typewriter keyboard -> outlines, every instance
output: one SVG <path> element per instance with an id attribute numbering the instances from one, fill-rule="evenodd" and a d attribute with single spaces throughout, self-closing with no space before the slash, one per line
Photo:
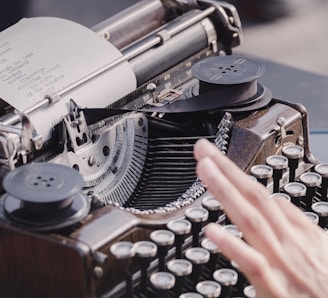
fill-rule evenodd
<path id="1" fill-rule="evenodd" d="M 204 226 L 210 222 L 217 222 L 234 235 L 242 239 L 242 233 L 227 217 L 220 202 L 207 191 L 200 199 L 202 203 L 197 206 L 191 206 L 186 209 L 182 218 L 169 221 L 164 229 L 158 229 L 151 232 L 149 239 L 145 241 L 138 241 L 134 243 L 125 241 L 117 242 L 111 246 L 111 253 L 119 264 L 120 272 L 124 281 L 117 287 L 116 297 L 178 297 L 182 298 L 201 297 L 256 297 L 256 291 L 239 270 L 237 265 L 224 257 L 217 246 L 204 236 Z M 279 196 L 284 198 L 301 209 L 314 224 L 319 224 L 324 230 L 328 225 L 328 202 L 327 198 L 328 178 L 328 164 L 321 163 L 307 167 L 305 171 L 301 165 L 304 159 L 304 151 L 302 147 L 297 145 L 284 146 L 281 154 L 268 156 L 265 164 L 255 165 L 250 168 L 250 174 L 254 179 L 266 186 L 273 198 Z M 137 271 L 133 272 L 131 264 L 137 264 Z"/>

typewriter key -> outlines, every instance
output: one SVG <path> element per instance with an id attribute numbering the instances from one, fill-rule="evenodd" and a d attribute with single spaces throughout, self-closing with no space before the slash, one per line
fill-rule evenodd
<path id="1" fill-rule="evenodd" d="M 248 286 L 246 286 L 243 291 L 244 294 L 246 298 L 256 298 L 256 291 L 254 287 L 255 286 L 250 285 Z"/>
<path id="2" fill-rule="evenodd" d="M 218 262 L 218 259 L 220 251 L 218 247 L 210 240 L 208 238 L 204 238 L 201 242 L 201 247 L 209 251 L 210 253 L 209 269 L 211 273 L 213 273 L 215 269 Z"/>
<path id="3" fill-rule="evenodd" d="M 304 151 L 303 147 L 296 145 L 289 145 L 282 148 L 282 154 L 288 158 L 289 174 L 289 182 L 291 182 L 295 181 L 295 174 L 299 163 L 299 159 L 303 157 L 304 155 Z"/>
<path id="4" fill-rule="evenodd" d="M 114 257 L 118 260 L 129 260 L 133 257 L 135 256 L 135 252 L 133 243 L 126 241 L 120 241 L 115 243 L 110 247 L 110 251 Z"/>
<path id="5" fill-rule="evenodd" d="M 157 273 L 153 273 L 150 277 L 150 282 L 152 286 L 156 291 L 159 297 L 164 298 L 169 297 L 169 290 L 173 289 L 173 288 L 175 284 L 175 279 L 174 275 L 168 272 L 155 272 Z"/>
<path id="6" fill-rule="evenodd" d="M 167 228 L 175 234 L 176 257 L 178 259 L 182 258 L 182 246 L 184 242 L 186 235 L 190 234 L 191 228 L 191 223 L 188 221 L 184 219 L 177 219 L 179 220 L 175 220 L 168 222 L 167 227 Z"/>
<path id="7" fill-rule="evenodd" d="M 170 261 L 169 261 L 167 265 L 168 270 L 174 274 L 176 276 L 186 276 L 192 273 L 192 265 L 190 261 L 183 259 L 174 259 Z"/>
<path id="8" fill-rule="evenodd" d="M 192 263 L 189 261 L 185 259 L 175 259 L 168 262 L 167 267 L 170 272 L 175 275 L 176 281 L 174 291 L 177 295 L 181 294 L 185 283 L 185 278 L 192 273 Z"/>
<path id="9" fill-rule="evenodd" d="M 323 201 L 319 201 L 312 204 L 312 209 L 319 217 L 319 226 L 323 228 L 326 228 L 328 225 L 328 202 Z"/>
<path id="10" fill-rule="evenodd" d="M 290 202 L 291 201 L 291 197 L 288 194 L 284 193 L 276 192 L 278 193 L 272 193 L 270 196 L 270 198 L 277 199 L 284 199 Z"/>
<path id="11" fill-rule="evenodd" d="M 126 241 L 120 241 L 115 243 L 110 247 L 110 251 L 112 254 L 117 260 L 119 264 L 119 269 L 124 277 L 125 277 L 126 285 L 126 297 L 132 297 L 133 293 L 132 279 L 132 275 L 129 270 L 131 260 L 135 256 L 135 252 L 133 243 Z"/>
<path id="12" fill-rule="evenodd" d="M 222 296 L 225 297 L 231 297 L 232 293 L 232 287 L 236 285 L 238 280 L 238 274 L 235 270 L 227 268 L 221 268 L 223 269 L 216 270 L 213 274 L 213 279 L 219 283 L 221 285 L 222 289 Z"/>
<path id="13" fill-rule="evenodd" d="M 208 217 L 209 222 L 216 222 L 218 221 L 219 217 L 223 212 L 223 207 L 221 203 L 212 195 L 211 194 L 207 194 L 202 200 L 202 207 L 206 209 L 209 213 L 209 219 Z"/>
<path id="14" fill-rule="evenodd" d="M 202 273 L 203 273 L 204 265 L 208 263 L 210 259 L 210 254 L 206 249 L 199 247 L 193 247 L 186 250 L 185 255 L 186 259 L 188 259 L 193 265 L 192 279 L 194 283 L 198 282 L 199 279 Z"/>
<path id="15" fill-rule="evenodd" d="M 322 179 L 322 184 L 320 189 L 321 199 L 323 201 L 327 201 L 327 197 L 328 179 L 328 164 L 327 163 L 323 163 L 316 165 L 314 169 L 316 170 L 315 171 L 321 175 Z"/>
<path id="16" fill-rule="evenodd" d="M 305 212 L 304 213 L 308 219 L 312 222 L 317 225 L 318 223 L 319 225 L 319 217 L 316 213 L 307 211 Z"/>
<path id="17" fill-rule="evenodd" d="M 208 219 L 208 214 L 209 214 L 207 210 L 203 208 L 194 207 L 192 208 L 188 208 L 185 212 L 185 217 L 191 222 L 192 226 L 193 242 L 193 246 L 195 247 L 199 246 L 199 234 L 201 231 L 203 225 Z"/>
<path id="18" fill-rule="evenodd" d="M 230 224 L 231 225 L 226 225 L 221 228 L 224 230 L 225 230 L 238 238 L 240 238 L 240 240 L 243 236 L 243 234 L 236 225 Z"/>
<path id="19" fill-rule="evenodd" d="M 214 281 L 209 280 L 205 280 L 198 283 L 197 282 L 196 288 L 197 292 L 201 294 L 204 297 L 208 298 L 212 298 L 219 297 L 221 293 L 221 288 L 220 284 Z"/>
<path id="20" fill-rule="evenodd" d="M 313 172 L 305 172 L 300 176 L 300 180 L 307 188 L 306 194 L 304 199 L 305 207 L 306 210 L 311 211 L 314 195 L 315 197 L 317 187 L 321 185 L 322 181 L 322 180 L 321 176 L 317 173 Z"/>
<path id="21" fill-rule="evenodd" d="M 150 241 L 139 241 L 135 243 L 134 242 L 134 247 L 135 253 L 139 261 L 139 263 L 141 271 L 141 288 L 145 291 L 147 288 L 148 275 L 147 272 L 149 266 L 152 259 L 156 256 L 157 252 L 157 248 L 156 244 Z"/>
<path id="22" fill-rule="evenodd" d="M 273 170 L 273 192 L 279 192 L 280 186 L 280 181 L 284 172 L 282 171 L 288 167 L 288 160 L 285 156 L 279 155 L 273 155 L 268 157 L 267 156 L 266 161 L 267 165 L 271 166 Z"/>
<path id="23" fill-rule="evenodd" d="M 272 177 L 273 173 L 273 170 L 271 166 L 265 165 L 256 165 L 251 167 L 250 172 L 257 180 L 257 181 L 265 186 L 267 186 L 268 179 Z"/>
<path id="24" fill-rule="evenodd" d="M 306 192 L 306 186 L 301 183 L 297 182 L 290 182 L 283 186 L 284 191 L 291 197 L 291 201 L 295 206 L 300 207 L 300 204 L 303 197 L 305 196 Z"/>
<path id="25" fill-rule="evenodd" d="M 14 224 L 29 230 L 36 231 L 47 231 L 62 228 L 73 224 L 81 220 L 89 211 L 90 205 L 88 200 L 81 192 L 83 185 L 83 178 L 78 172 L 66 166 L 50 163 L 32 163 L 17 168 L 6 175 L 3 181 L 3 186 L 6 192 L 4 199 L 4 208 L 7 216 Z"/>
<path id="26" fill-rule="evenodd" d="M 150 234 L 150 238 L 153 242 L 157 244 L 158 248 L 159 269 L 159 271 L 165 271 L 165 258 L 168 252 L 169 247 L 174 244 L 175 237 L 173 232 L 166 230 L 155 230 Z"/>

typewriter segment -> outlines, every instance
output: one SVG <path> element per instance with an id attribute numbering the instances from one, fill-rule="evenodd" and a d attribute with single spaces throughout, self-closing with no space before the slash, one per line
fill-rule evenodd
<path id="1" fill-rule="evenodd" d="M 246 57 L 233 55 L 232 50 L 241 42 L 241 27 L 238 14 L 232 5 L 217 1 L 206 0 L 192 1 L 164 1 L 144 0 L 93 28 L 93 34 L 114 46 L 122 55 L 102 69 L 65 88 L 66 93 L 101 79 L 103 72 L 110 72 L 126 62 L 135 78 L 136 88 L 114 99 L 108 96 L 108 103 L 100 107 L 94 94 L 105 93 L 115 86 L 110 82 L 103 83 L 100 90 L 91 90 L 88 107 L 78 105 L 78 98 L 84 91 L 70 98 L 68 112 L 52 125 L 50 136 L 41 142 L 28 119 L 38 110 L 47 113 L 61 101 L 51 104 L 50 98 L 45 98 L 21 116 L 13 107 L 5 106 L 7 114 L 0 117 L 0 171 L 3 187 L 0 199 L 0 297 L 94 297 L 105 298 L 192 297 L 251 298 L 256 297 L 255 289 L 240 271 L 236 263 L 225 258 L 218 247 L 204 236 L 204 227 L 211 222 L 217 222 L 236 237 L 243 239 L 242 231 L 225 215 L 224 206 L 206 190 L 206 186 L 196 177 L 193 147 L 198 138 L 206 138 L 254 179 L 254 183 L 262 183 L 274 197 L 283 197 L 303 210 L 312 222 L 328 230 L 328 165 L 320 163 L 310 152 L 307 112 L 302 105 L 275 98 L 258 80 L 265 70 L 258 61 Z M 120 85 L 126 84 L 126 77 L 121 77 Z"/>

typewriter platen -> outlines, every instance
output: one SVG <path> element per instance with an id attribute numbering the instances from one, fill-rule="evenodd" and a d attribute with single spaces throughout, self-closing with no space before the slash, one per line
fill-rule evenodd
<path id="1" fill-rule="evenodd" d="M 219 1 L 203 0 L 199 1 L 143 1 L 93 28 L 96 33 L 119 49 L 123 55 L 102 70 L 110 72 L 112 66 L 127 60 L 136 78 L 136 89 L 118 98 L 109 98 L 108 105 L 84 108 L 75 103 L 79 98 L 71 98 L 68 112 L 52 127 L 50 137 L 42 139 L 31 129 L 30 116 L 41 107 L 45 113 L 51 108 L 51 96 L 47 96 L 35 106 L 19 114 L 4 103 L 1 130 L 1 170 L 4 188 L 0 207 L 0 291 L 1 297 L 156 297 L 177 297 L 185 292 L 197 292 L 204 297 L 253 297 L 251 287 L 235 265 L 225 260 L 208 240 L 203 238 L 202 228 L 208 221 L 219 221 L 238 236 L 242 236 L 236 227 L 225 217 L 223 209 L 196 177 L 193 146 L 198 138 L 208 138 L 246 172 L 254 176 L 272 192 L 281 192 L 325 227 L 327 187 L 327 166 L 318 162 L 309 149 L 307 113 L 303 106 L 274 98 L 258 81 L 264 70 L 256 60 L 232 55 L 232 49 L 241 43 L 241 27 L 238 15 L 233 6 Z M 99 72 L 90 75 L 86 80 L 97 80 Z"/>

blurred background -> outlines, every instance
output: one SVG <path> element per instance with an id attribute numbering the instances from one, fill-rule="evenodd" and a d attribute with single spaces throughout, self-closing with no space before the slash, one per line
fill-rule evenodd
<path id="1" fill-rule="evenodd" d="M 312 150 L 321 161 L 328 161 L 328 120 L 326 116 L 328 112 L 328 40 L 327 36 L 328 20 L 328 1 L 324 0 L 230 0 L 229 2 L 235 4 L 239 11 L 243 26 L 243 44 L 236 51 L 259 59 L 264 62 L 267 69 L 264 79 L 264 83 L 272 92 L 275 97 L 283 98 L 304 104 L 309 112 L 311 133 L 310 137 Z M 14 23 L 22 17 L 45 16 L 53 16 L 66 18 L 81 23 L 89 28 L 138 1 L 136 0 L 48 0 L 1 0 L 0 7 L 0 31 Z"/>

